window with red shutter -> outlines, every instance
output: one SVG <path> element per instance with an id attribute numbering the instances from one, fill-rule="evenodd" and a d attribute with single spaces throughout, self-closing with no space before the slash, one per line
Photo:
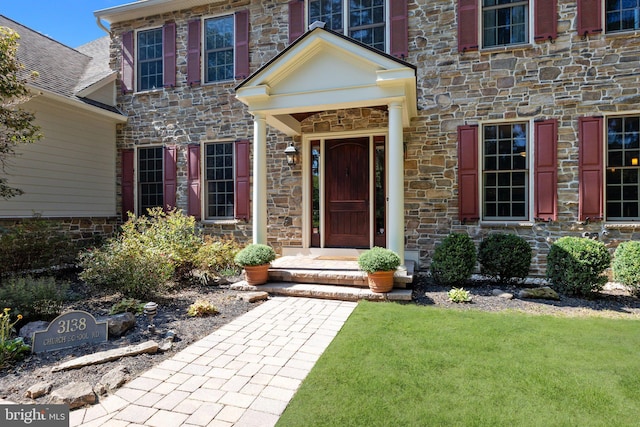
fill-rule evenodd
<path id="1" fill-rule="evenodd" d="M 235 146 L 236 175 L 235 178 L 235 218 L 248 221 L 250 213 L 250 145 L 249 140 L 245 139 L 236 141 Z"/>
<path id="2" fill-rule="evenodd" d="M 602 219 L 603 213 L 603 117 L 580 117 L 578 122 L 579 152 L 579 221 L 597 221 Z"/>
<path id="3" fill-rule="evenodd" d="M 554 221 L 557 219 L 557 120 L 552 119 L 548 120 L 534 122 L 535 132 L 534 151 L 535 151 L 534 174 L 534 192 L 535 196 L 534 205 L 534 216 L 535 220 Z"/>
<path id="4" fill-rule="evenodd" d="M 548 40 L 553 40 L 557 38 L 557 0 L 548 0 L 544 1 L 534 1 L 534 37 L 535 41 L 540 42 Z"/>
<path id="5" fill-rule="evenodd" d="M 459 218 L 460 222 L 475 221 L 479 220 L 478 161 L 478 126 L 460 126 L 458 129 L 458 196 Z"/>
<path id="6" fill-rule="evenodd" d="M 188 23 L 187 59 L 187 84 L 189 85 L 200 84 L 201 80 L 200 55 L 201 35 L 201 23 L 199 19 L 197 20 L 193 20 Z"/>
<path id="7" fill-rule="evenodd" d="M 249 75 L 249 65 L 250 61 L 249 54 L 249 11 L 247 10 L 235 12 L 235 79 L 246 79 Z"/>
<path id="8" fill-rule="evenodd" d="M 408 55 L 408 25 L 407 4 L 406 0 L 389 0 L 390 14 L 390 55 L 403 59 L 406 59 Z"/>
<path id="9" fill-rule="evenodd" d="M 478 0 L 458 0 L 458 48 L 459 52 L 462 52 L 478 50 Z"/>
<path id="10" fill-rule="evenodd" d="M 288 4 L 288 13 L 289 35 L 289 43 L 293 42 L 305 32 L 305 20 L 304 16 L 305 4 L 304 0 L 291 0 Z"/>
<path id="11" fill-rule="evenodd" d="M 134 192 L 135 176 L 134 172 L 135 156 L 133 149 L 126 149 L 121 151 L 121 169 L 122 173 L 121 182 L 122 212 L 122 220 L 125 221 L 128 219 L 128 212 L 135 213 L 135 199 Z"/>
<path id="12" fill-rule="evenodd" d="M 578 0 L 577 5 L 577 31 L 580 36 L 587 36 L 591 34 L 602 33 L 602 0 Z"/>
<path id="13" fill-rule="evenodd" d="M 175 22 L 168 22 L 163 27 L 163 63 L 164 71 L 163 69 L 164 85 L 166 87 L 174 87 L 176 83 L 176 26 Z"/>
<path id="14" fill-rule="evenodd" d="M 134 45 L 133 32 L 129 31 L 122 34 L 122 53 L 121 76 L 121 89 L 123 93 L 134 91 Z"/>
<path id="15" fill-rule="evenodd" d="M 188 202 L 188 215 L 194 216 L 197 220 L 201 220 L 201 202 L 200 167 L 200 145 L 192 144 L 188 146 L 187 172 L 188 190 L 187 204 Z"/>

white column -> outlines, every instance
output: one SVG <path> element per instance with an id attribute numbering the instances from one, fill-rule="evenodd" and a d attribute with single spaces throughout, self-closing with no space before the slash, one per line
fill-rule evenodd
<path id="1" fill-rule="evenodd" d="M 404 206 L 404 151 L 402 117 L 402 107 L 400 102 L 390 102 L 388 109 L 389 134 L 388 153 L 388 158 L 389 162 L 388 169 L 389 173 L 388 204 L 388 247 L 399 255 L 404 266 L 405 261 L 404 257 L 405 229 Z"/>
<path id="2" fill-rule="evenodd" d="M 254 113 L 253 165 L 253 243 L 267 244 L 267 189 L 266 184 L 267 178 L 266 145 L 266 122 L 264 114 L 260 113 Z"/>

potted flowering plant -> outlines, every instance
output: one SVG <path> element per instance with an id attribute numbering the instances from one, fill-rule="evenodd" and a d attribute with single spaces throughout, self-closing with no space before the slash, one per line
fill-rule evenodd
<path id="1" fill-rule="evenodd" d="M 360 269 L 366 272 L 370 289 L 374 292 L 382 293 L 391 291 L 393 287 L 393 283 L 394 273 L 401 263 L 401 259 L 396 253 L 389 249 L 379 247 L 375 247 L 362 253 L 358 259 L 358 264 Z"/>
<path id="2" fill-rule="evenodd" d="M 235 263 L 239 266 L 244 268 L 247 281 L 249 285 L 258 285 L 266 283 L 268 279 L 268 271 L 271 262 L 276 258 L 276 254 L 273 248 L 267 245 L 261 244 L 250 244 L 238 252 L 234 259 Z"/>

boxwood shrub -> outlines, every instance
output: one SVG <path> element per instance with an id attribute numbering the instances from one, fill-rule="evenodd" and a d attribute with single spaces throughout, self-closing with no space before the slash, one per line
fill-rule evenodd
<path id="1" fill-rule="evenodd" d="M 467 281 L 471 276 L 475 267 L 476 261 L 476 251 L 474 243 L 467 234 L 457 233 L 452 233 L 443 240 L 441 244 L 436 247 L 431 263 L 430 269 L 432 277 L 436 283 L 443 285 L 452 285 L 461 284 Z"/>
<path id="2" fill-rule="evenodd" d="M 552 286 L 559 292 L 570 295 L 588 296 L 601 290 L 603 286 L 607 281 L 607 277 L 602 274 L 610 265 L 611 257 L 605 245 L 601 242 L 586 238 L 570 236 L 566 236 L 557 240 L 552 246 L 548 255 L 546 275 Z"/>
<path id="3" fill-rule="evenodd" d="M 500 233 L 498 234 L 492 234 L 483 239 L 479 246 L 478 253 L 478 258 L 481 273 L 499 282 L 516 282 L 527 277 L 531 263 L 532 255 L 532 251 L 528 242 L 523 238 L 514 234 L 508 234 Z"/>
<path id="4" fill-rule="evenodd" d="M 640 297 L 640 241 L 627 241 L 620 244 L 616 249 L 612 265 L 614 279 L 627 287 L 632 294 Z"/>

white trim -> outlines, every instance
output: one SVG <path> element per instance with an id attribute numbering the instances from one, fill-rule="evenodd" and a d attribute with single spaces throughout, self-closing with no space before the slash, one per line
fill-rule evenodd
<path id="1" fill-rule="evenodd" d="M 141 145 L 136 145 L 134 148 L 134 163 L 133 167 L 134 181 L 134 215 L 139 216 L 147 213 L 140 212 L 139 199 L 140 196 L 139 191 L 139 184 L 140 186 L 139 177 L 139 149 L 159 148 L 163 148 L 162 155 L 162 173 L 163 195 L 163 205 L 165 197 L 164 192 L 164 182 L 165 160 L 164 151 L 165 145 L 161 143 L 153 143 L 155 144 Z"/>
<path id="2" fill-rule="evenodd" d="M 232 150 L 233 181 L 234 185 L 234 213 L 236 206 L 236 200 L 237 196 L 236 191 L 236 180 L 237 176 L 236 165 L 237 155 L 236 150 L 235 139 L 225 138 L 225 139 L 203 142 L 200 145 L 200 184 L 200 190 L 201 194 L 200 201 L 200 212 L 202 221 L 210 223 L 237 223 L 238 221 L 233 215 L 230 217 L 222 217 L 208 218 L 208 195 L 206 174 L 207 170 L 206 165 L 206 145 L 225 144 L 231 144 Z"/>
<path id="3" fill-rule="evenodd" d="M 34 96 L 41 96 L 85 111 L 94 114 L 110 119 L 118 123 L 126 123 L 128 119 L 124 115 L 115 113 L 83 102 L 79 100 L 75 100 L 48 90 L 44 89 L 28 84 L 27 87 Z"/>
<path id="4" fill-rule="evenodd" d="M 237 53 L 236 44 L 237 32 L 235 14 L 234 12 L 230 13 L 227 12 L 213 15 L 203 16 L 200 19 L 201 24 L 200 45 L 200 72 L 202 85 L 213 85 L 234 82 L 235 80 L 237 58 L 236 57 Z M 233 28 L 233 38 L 232 42 L 233 58 L 233 75 L 230 79 L 206 82 L 206 71 L 207 67 L 206 62 L 206 26 L 205 24 L 207 20 L 222 18 L 231 17 Z"/>
<path id="5" fill-rule="evenodd" d="M 527 13 L 526 26 L 527 40 L 521 43 L 516 43 L 502 44 L 491 46 L 485 46 L 484 33 L 484 24 L 483 13 L 484 11 L 483 0 L 478 0 L 478 11 L 477 15 L 478 23 L 477 27 L 478 29 L 479 50 L 484 52 L 496 50 L 530 47 L 534 45 L 534 30 L 535 26 L 534 17 L 534 2 L 539 0 L 521 0 L 527 2 Z M 509 6 L 505 5 L 505 7 L 513 7 Z"/>
<path id="6" fill-rule="evenodd" d="M 139 88 L 138 75 L 139 64 L 138 35 L 141 32 L 150 31 L 160 29 L 161 33 L 164 31 L 164 25 L 148 27 L 143 28 L 135 29 L 133 33 L 134 57 L 133 78 L 134 76 L 134 95 L 139 93 L 144 94 L 159 91 L 164 89 L 164 86 L 142 90 Z M 163 85 L 165 80 L 164 71 L 164 34 L 162 34 L 162 53 L 161 58 L 162 62 L 163 80 Z"/>

